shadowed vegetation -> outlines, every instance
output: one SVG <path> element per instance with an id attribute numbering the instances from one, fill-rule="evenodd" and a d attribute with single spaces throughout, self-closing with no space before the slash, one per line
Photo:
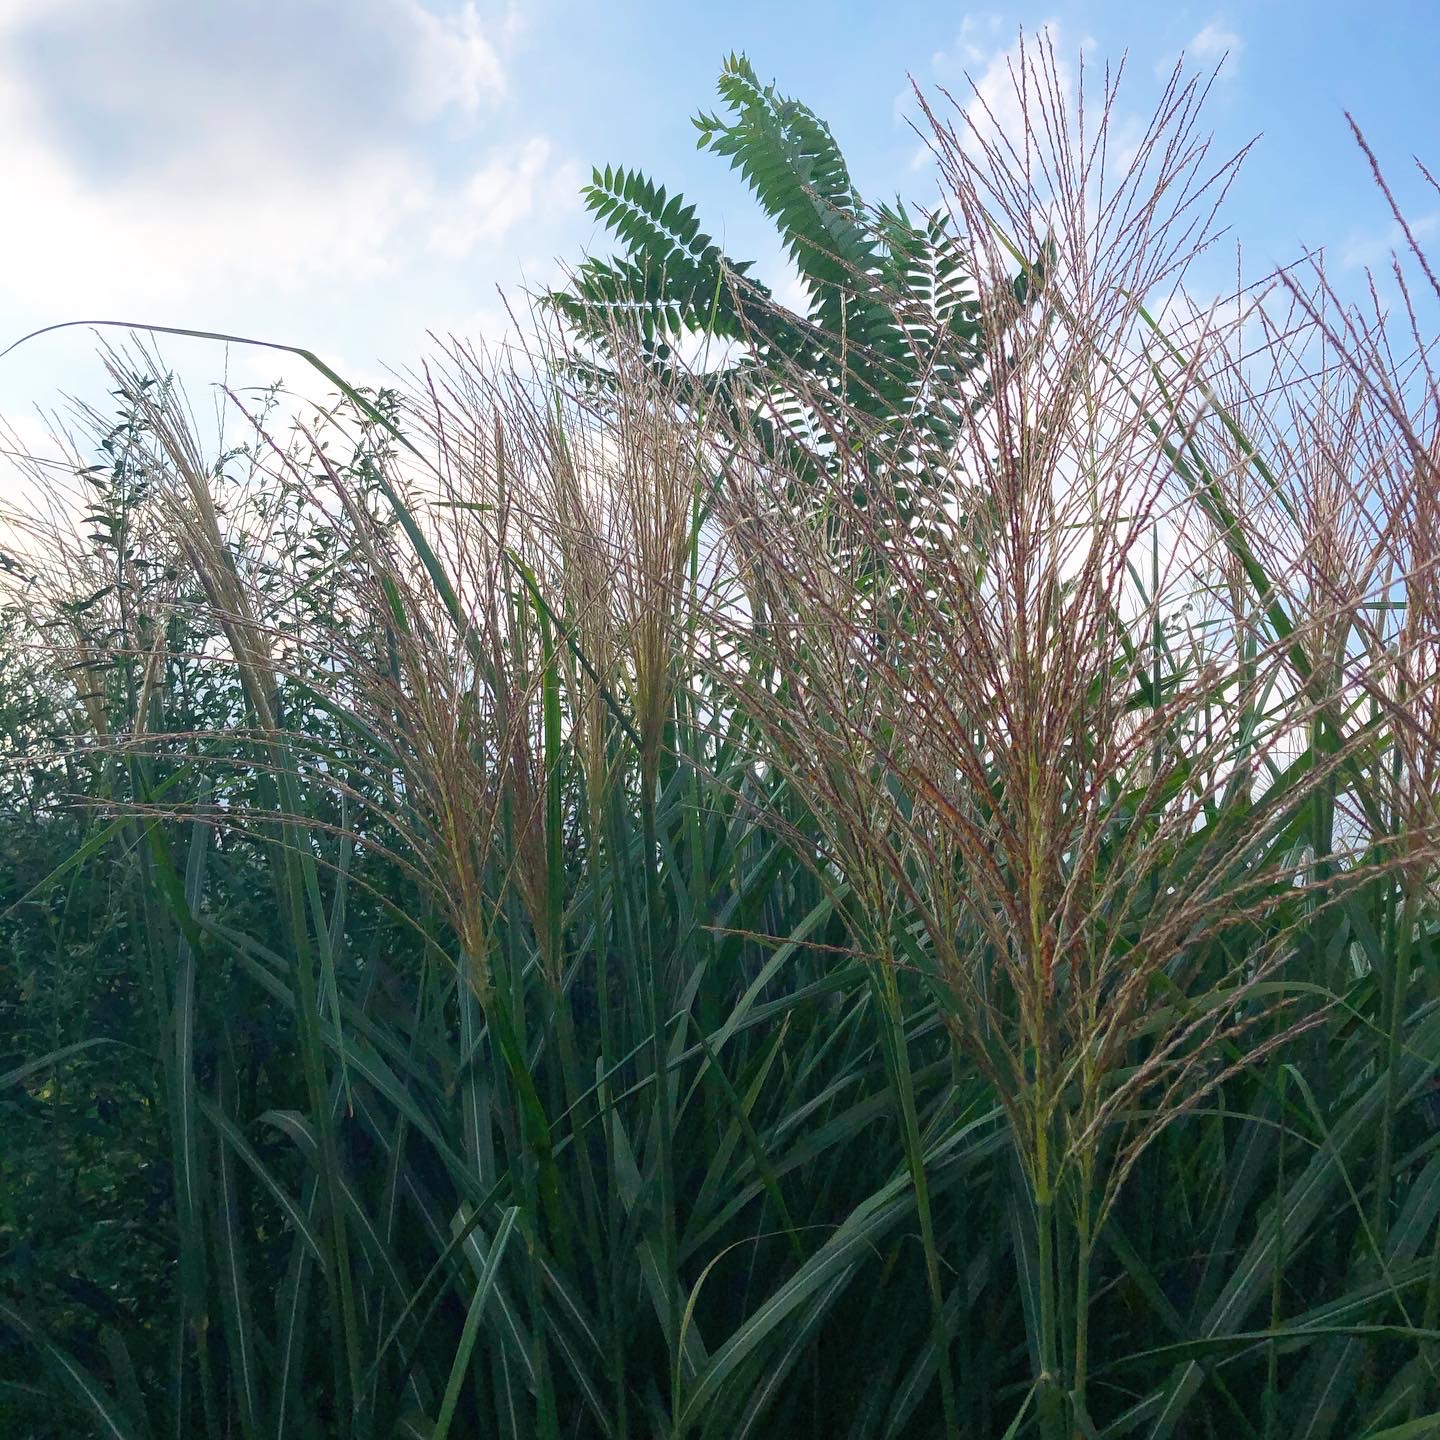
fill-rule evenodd
<path id="1" fill-rule="evenodd" d="M 823 124 L 732 59 L 701 140 L 736 163 L 780 226 L 815 305 L 797 318 L 707 242 L 689 209 L 631 171 L 598 173 L 590 203 L 628 249 L 550 297 L 524 368 L 453 341 L 408 384 L 292 421 L 279 393 L 228 395 L 224 435 L 205 437 L 149 341 L 107 351 L 114 405 L 78 418 L 72 463 L 20 462 L 31 501 L 6 518 L 0 776 L 0 1414 L 22 1435 L 670 1437 L 1416 1437 L 1440 1432 L 1440 1036 L 1435 890 L 1440 752 L 1440 398 L 1424 322 L 1440 286 L 1414 246 L 1358 310 L 1314 266 L 1202 306 L 1200 274 L 1238 157 L 1214 156 L 1200 126 L 1205 86 L 1177 71 L 1148 122 L 1120 115 L 1114 78 L 1081 95 L 1045 45 L 1026 44 L 1013 78 L 1023 135 L 943 96 L 920 100 L 940 179 L 933 213 L 863 205 Z"/>

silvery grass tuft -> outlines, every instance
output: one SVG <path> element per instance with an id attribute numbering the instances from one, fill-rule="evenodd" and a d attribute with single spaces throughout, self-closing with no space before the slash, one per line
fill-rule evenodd
<path id="1" fill-rule="evenodd" d="M 876 460 L 859 414 L 838 470 L 778 463 L 768 435 L 740 423 L 728 434 L 717 506 L 743 565 L 754 618 L 737 639 L 723 678 L 766 736 L 763 754 L 804 795 L 825 842 L 819 865 L 848 891 L 879 965 L 920 967 L 932 981 L 955 1040 L 996 1086 L 1034 1197 L 1041 1308 L 1037 1393 L 1046 1433 L 1059 1434 L 1063 1391 L 1079 1428 L 1086 1420 L 1088 1285 L 1093 1244 L 1141 1152 L 1238 1068 L 1254 1065 L 1318 1017 L 1293 1005 L 1283 977 L 1313 910 L 1314 854 L 1292 841 L 1295 822 L 1319 796 L 1345 790 L 1379 733 L 1341 660 L 1383 542 L 1343 531 L 1349 512 L 1369 518 L 1366 467 L 1340 456 L 1344 474 L 1309 488 L 1303 471 L 1284 480 L 1311 508 L 1291 521 L 1316 572 L 1285 624 L 1216 637 L 1194 620 L 1218 588 L 1261 616 L 1295 598 L 1260 583 L 1248 527 L 1274 501 L 1216 388 L 1248 378 L 1232 357 L 1233 327 L 1213 311 L 1191 320 L 1181 348 L 1164 340 L 1151 315 L 1180 305 L 1238 157 L 1216 160 L 1196 126 L 1204 86 L 1176 73 L 1151 120 L 1137 127 L 1118 111 L 1119 89 L 1107 74 L 1098 103 L 1043 39 L 1021 44 L 1001 125 L 978 94 L 967 106 L 925 104 L 927 136 L 977 280 L 974 302 L 990 359 L 982 377 L 924 397 L 953 417 L 957 442 L 940 472 Z M 1307 442 L 1356 447 L 1343 401 L 1292 385 L 1300 451 Z M 1361 830 L 1327 856 L 1327 902 L 1387 861 Z M 1075 1334 L 1064 1347 L 1057 1333 L 1057 1255 L 1074 1256 Z M 919 516 L 912 496 L 929 488 L 958 498 Z M 1217 445 L 1230 453 L 1223 469 L 1203 458 Z M 1407 692 L 1433 696 L 1433 674 Z"/>

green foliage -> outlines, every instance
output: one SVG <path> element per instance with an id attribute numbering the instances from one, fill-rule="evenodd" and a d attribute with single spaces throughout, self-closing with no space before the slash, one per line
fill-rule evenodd
<path id="1" fill-rule="evenodd" d="M 781 228 L 814 299 L 810 318 L 790 317 L 711 244 L 684 203 L 630 173 L 601 172 L 589 197 L 629 257 L 586 266 L 558 303 L 613 363 L 603 406 L 549 376 L 493 379 L 453 352 L 445 382 L 416 406 L 346 388 L 315 443 L 274 444 L 261 426 L 206 460 L 172 386 L 116 366 L 118 415 L 100 422 L 70 569 L 21 566 L 0 643 L 0 1049 L 0 1429 L 29 1437 L 625 1437 L 1238 1436 L 1391 1440 L 1433 1433 L 1440 1396 L 1440 1022 L 1430 797 L 1401 783 L 1435 771 L 1422 694 L 1336 689 L 1310 708 L 1326 638 L 1260 527 L 1226 499 L 1228 436 L 1297 501 L 1309 475 L 1197 382 L 1175 407 L 1140 414 L 1175 507 L 1212 525 L 1195 567 L 1233 598 L 1221 619 L 1158 612 L 1158 574 L 1127 592 L 1139 616 L 1106 612 L 1080 657 L 1062 627 L 1044 660 L 1080 715 L 1142 726 L 1143 764 L 1096 772 L 1110 738 L 1074 725 L 1052 747 L 981 714 L 955 605 L 917 584 L 877 627 L 870 576 L 835 545 L 812 548 L 814 585 L 747 628 L 730 592 L 709 593 L 701 553 L 706 443 L 733 456 L 754 439 L 775 490 L 845 474 L 830 439 L 743 429 L 745 385 L 823 417 L 873 461 L 918 432 L 940 448 L 977 390 L 980 336 L 945 224 L 862 207 L 825 126 L 731 60 L 701 144 L 732 159 Z M 1030 933 L 962 902 L 927 929 L 927 905 L 1026 887 L 999 831 L 1048 781 L 1056 898 L 1029 896 Z M 710 434 L 661 346 L 705 327 L 748 348 L 723 374 L 735 430 Z M 1093 1099 L 1116 1103 L 1087 1154 L 1128 1166 L 1097 1226 L 1084 1176 L 1033 1159 Z M 905 709 L 935 699 L 956 732 L 975 733 L 982 772 L 956 800 L 907 740 Z M 1433 641 L 1423 609 L 1402 643 L 1353 608 L 1337 653 L 1377 645 L 1375 677 Z M 1086 952 L 1076 935 L 1119 958 L 1094 1020 L 1130 1016 L 1113 1034 L 1075 1022 Z M 894 862 L 881 847 L 967 823 L 995 844 Z M 1073 1020 L 1104 1062 L 1053 1084 L 1044 1045 Z M 962 551 L 956 595 L 995 599 L 1002 561 Z M 834 508 L 905 517 L 903 493 L 832 486 Z M 1025 1013 L 1003 963 L 1030 944 L 1056 963 L 1026 970 L 1042 1003 Z M 645 383 L 606 309 L 639 296 Z M 1067 571 L 1021 597 L 1062 618 L 1082 583 Z M 1197 1033 L 1203 1085 L 1162 1069 L 1169 1043 Z M 1163 955 L 1144 952 L 1173 888 L 1190 900 Z M 855 623 L 837 647 L 818 620 L 838 610 Z M 1070 882 L 1098 898 L 1070 928 Z M 1038 1094 L 1051 1106 L 1031 1132 L 1016 1115 Z M 1244 688 L 1263 658 L 1284 681 Z M 882 538 L 904 560 L 904 523 Z"/>
<path id="2" fill-rule="evenodd" d="M 773 445 L 793 456 L 833 458 L 833 440 L 842 427 L 853 444 L 859 437 L 854 417 L 867 417 L 863 443 L 891 461 L 935 461 L 954 440 L 954 405 L 964 403 L 964 382 L 984 361 L 975 286 L 950 216 L 942 207 L 918 216 L 901 203 L 872 209 L 861 198 L 829 127 L 805 105 L 761 84 L 744 55 L 726 60 L 718 85 L 724 111 L 695 117 L 699 148 L 729 160 L 773 224 L 807 291 L 808 313 L 798 316 L 778 303 L 767 285 L 752 276 L 753 262 L 731 260 L 702 229 L 693 206 L 635 170 L 611 166 L 596 170 L 584 193 L 587 206 L 623 247 L 618 257 L 586 259 L 567 286 L 545 298 L 602 355 L 619 333 L 638 333 L 657 366 L 669 369 L 674 344 L 687 335 L 705 337 L 728 356 L 694 382 L 695 402 L 761 409 L 773 429 Z"/>

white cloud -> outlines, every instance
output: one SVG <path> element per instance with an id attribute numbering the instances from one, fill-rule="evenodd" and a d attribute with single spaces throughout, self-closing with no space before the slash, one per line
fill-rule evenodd
<path id="1" fill-rule="evenodd" d="M 959 68 L 970 68 L 987 63 L 1001 38 L 1003 25 L 1002 17 L 996 13 L 968 14 L 964 16 L 955 43 L 947 50 L 937 51 L 932 58 L 932 67 L 940 73 Z"/>
<path id="2" fill-rule="evenodd" d="M 981 147 L 978 137 L 970 132 L 966 119 L 989 138 L 1020 129 L 1020 105 L 1015 92 L 1011 66 L 1018 72 L 1021 41 L 1007 44 L 1016 32 L 995 12 L 967 13 L 951 46 L 934 51 L 929 62 L 932 82 L 947 91 L 961 109 L 957 133 L 967 154 L 977 155 Z M 908 157 L 907 167 L 912 173 L 932 170 L 935 160 L 923 122 L 919 124 L 920 140 Z M 1054 43 L 1058 32 L 1056 22 L 1048 20 L 1025 32 L 1025 44 Z M 894 108 L 897 121 L 914 113 L 915 90 L 909 85 L 895 97 Z M 986 117 L 987 106 L 993 113 L 993 120 Z"/>
<path id="3" fill-rule="evenodd" d="M 1049 18 L 1009 46 L 987 54 L 977 49 L 973 42 L 961 37 L 968 64 L 984 67 L 965 71 L 972 87 L 968 99 L 963 92 L 954 92 L 969 123 L 961 137 L 966 153 L 978 154 L 986 143 L 1002 148 L 1025 133 L 1026 88 L 1033 90 L 1035 79 L 1030 72 L 1036 54 L 1047 47 L 1053 48 L 1056 79 L 1067 101 L 1074 91 L 1074 71 L 1064 57 L 1058 21 Z"/>
<path id="4" fill-rule="evenodd" d="M 1192 36 L 1183 49 L 1183 58 L 1193 65 L 1209 69 L 1219 66 L 1221 79 L 1233 79 L 1237 72 L 1240 57 L 1245 47 L 1243 37 L 1217 17 L 1211 20 Z M 1154 67 L 1157 78 L 1168 79 L 1180 57 L 1172 56 L 1160 58 Z"/>
<path id="5" fill-rule="evenodd" d="M 522 24 L 514 8 L 487 19 L 474 0 L 444 8 L 432 0 L 264 0 L 212 9 L 174 0 L 0 0 L 0 135 L 5 135 L 5 223 L 0 233 L 0 349 L 26 330 L 77 317 L 121 317 L 295 340 L 358 362 L 380 350 L 405 364 L 440 317 L 469 313 L 496 282 L 515 278 L 513 255 L 556 244 L 580 214 L 579 169 L 505 106 L 507 65 Z M 88 334 L 32 343 L 0 363 L 0 411 L 15 413 L 63 388 L 97 393 Z M 299 361 L 260 352 L 242 371 L 298 379 Z M 485 145 L 454 142 L 479 116 L 486 119 Z M 208 379 L 220 363 L 212 348 L 195 359 Z"/>
<path id="6" fill-rule="evenodd" d="M 240 187 L 180 186 L 139 177 L 122 193 L 96 189 L 49 147 L 21 142 L 9 151 L 6 180 L 11 213 L 19 222 L 0 230 L 0 285 L 17 287 L 7 308 L 47 308 L 55 318 L 90 311 L 193 304 L 254 288 L 282 296 L 316 286 L 323 293 L 394 277 L 432 248 L 454 259 L 503 242 L 520 222 L 573 201 L 578 189 L 578 168 L 554 160 L 548 140 L 535 136 L 461 176 L 444 179 L 404 146 L 383 146 L 319 179 L 273 167 L 250 194 Z M 26 129 L 0 104 L 0 129 L 23 137 Z"/>
<path id="7" fill-rule="evenodd" d="M 1227 56 L 1237 58 L 1243 49 L 1243 41 L 1237 33 L 1217 20 L 1211 20 L 1191 40 L 1186 48 L 1188 54 L 1197 59 L 1218 61 Z"/>
<path id="8" fill-rule="evenodd" d="M 1353 233 L 1341 249 L 1341 263 L 1347 269 L 1369 269 L 1386 265 L 1391 256 L 1405 250 L 1407 246 L 1404 232 L 1398 222 L 1392 221 L 1386 228 L 1377 231 Z M 1408 221 L 1410 233 L 1417 242 L 1440 232 L 1440 212 L 1433 212 Z"/>
<path id="9" fill-rule="evenodd" d="M 452 106 L 471 119 L 506 91 L 506 77 L 502 60 L 488 28 L 471 0 L 455 15 L 437 15 L 418 0 L 408 0 L 404 8 L 413 29 L 412 97 L 421 115 L 433 116 Z M 512 35 L 517 24 L 513 9 L 499 28 L 501 35 Z"/>
<path id="10" fill-rule="evenodd" d="M 257 184 L 257 171 L 279 160 L 287 169 L 322 173 L 405 131 L 445 118 L 468 122 L 502 102 L 507 88 L 505 54 L 513 28 L 500 16 L 483 21 L 474 0 L 443 11 L 429 0 L 248 0 L 245 5 L 198 6 L 189 0 L 12 0 L 0 19 L 6 85 L 23 100 L 31 130 L 67 155 L 96 185 L 123 185 L 134 173 L 192 175 L 201 163 L 212 181 Z"/>
<path id="11" fill-rule="evenodd" d="M 572 181 L 576 171 L 556 161 L 542 138 L 511 140 L 467 171 L 455 168 L 425 134 L 425 124 L 449 113 L 465 121 L 504 96 L 505 70 L 499 46 L 515 29 L 508 19 L 487 27 L 473 0 L 444 14 L 419 0 L 350 0 L 342 13 L 323 0 L 264 0 L 245 7 L 221 6 L 236 28 L 194 23 L 190 0 L 0 0 L 0 132 L 7 136 L 6 201 L 14 222 L 0 230 L 0 283 L 11 311 L 32 308 L 51 317 L 104 308 L 186 305 L 259 287 L 278 294 L 384 280 L 427 251 L 432 236 L 445 234 L 450 255 L 469 255 L 478 244 L 497 244 Z"/>
<path id="12" fill-rule="evenodd" d="M 955 40 L 948 48 L 936 50 L 930 58 L 930 71 L 937 82 L 962 99 L 962 86 L 975 69 L 990 63 L 995 53 L 1003 48 L 1003 38 L 1011 34 L 998 13 L 966 13 Z M 893 109 L 897 123 L 913 112 L 915 96 L 912 86 L 907 84 L 895 97 Z M 929 156 L 918 151 L 911 159 L 910 169 L 923 169 Z"/>
<path id="13" fill-rule="evenodd" d="M 511 231 L 522 219 L 572 203 L 581 183 L 581 170 L 572 162 L 557 162 L 549 140 L 537 135 L 517 149 L 510 147 L 476 170 L 436 216 L 430 232 L 429 244 L 438 252 L 458 259 L 468 256 L 478 244 L 497 241 Z"/>

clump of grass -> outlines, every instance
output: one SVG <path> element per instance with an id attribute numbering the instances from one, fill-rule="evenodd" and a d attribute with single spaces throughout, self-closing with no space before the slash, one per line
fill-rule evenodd
<path id="1" fill-rule="evenodd" d="M 1095 1240 L 1144 1148 L 1238 1069 L 1256 1066 L 1314 1019 L 1286 1011 L 1280 976 L 1309 920 L 1315 854 L 1293 840 L 1317 800 L 1334 801 L 1384 729 L 1356 710 L 1350 636 L 1381 557 L 1417 548 L 1404 521 L 1366 543 L 1375 462 L 1357 453 L 1377 418 L 1372 395 L 1351 384 L 1346 408 L 1310 382 L 1265 391 L 1268 415 L 1291 403 L 1286 461 L 1303 460 L 1306 445 L 1348 448 L 1274 479 L 1213 392 L 1222 379 L 1243 382 L 1213 314 L 1191 326 L 1182 352 L 1157 331 L 1146 308 L 1180 296 L 1238 157 L 1215 165 L 1195 128 L 1203 88 L 1174 76 L 1150 124 L 1125 148 L 1112 132 L 1116 90 L 1108 80 L 1088 132 L 1084 82 L 1071 93 L 1051 47 L 1022 44 L 1014 79 L 1024 150 L 976 103 L 953 118 L 926 106 L 933 149 L 977 278 L 976 308 L 990 361 L 982 389 L 927 397 L 957 417 L 957 443 L 937 486 L 961 499 L 918 531 L 908 512 L 910 491 L 933 483 L 928 474 L 856 464 L 818 482 L 775 465 L 749 430 L 731 436 L 722 511 L 742 537 L 759 616 L 724 676 L 767 739 L 765 754 L 805 794 L 879 963 L 918 965 L 938 988 L 948 1026 L 1004 1104 L 1035 1200 L 1039 1271 L 1039 1398 L 1046 1433 L 1059 1434 L 1061 1390 L 1085 1425 L 1089 1266 Z M 1280 509 L 1303 548 L 1302 588 L 1281 596 L 1257 566 L 1249 536 Z M 1280 610 L 1284 627 L 1247 625 L 1233 648 L 1185 627 L 1184 613 L 1218 586 L 1252 612 Z M 1387 863 L 1369 830 L 1325 843 L 1328 904 Z M 1074 1335 L 1068 1375 L 1061 1372 L 1055 1255 L 1074 1254 Z M 1321 343 L 1322 327 L 1274 339 L 1274 353 Z M 1426 867 L 1434 862 L 1433 826 L 1415 831 Z M 1235 556 L 1214 574 L 1215 531 Z M 1074 1241 L 1057 1249 L 1055 1225 L 1073 1226 Z M 1022 261 L 1016 286 L 990 282 Z"/>
<path id="2" fill-rule="evenodd" d="M 2 819 L 42 851 L 81 810 L 94 830 L 5 905 L 12 949 L 79 930 L 120 969 L 152 1018 L 133 1067 L 159 1099 L 132 1119 L 158 1170 L 180 1298 L 164 1318 L 112 1305 L 108 1322 L 49 1336 L 34 1315 L 71 1315 L 54 1286 L 0 1304 L 70 1397 L 110 1434 L 678 1436 L 1179 1433 L 1345 1434 L 1418 1421 L 1436 1389 L 1440 1167 L 1422 1106 L 1440 1048 L 1433 998 L 1437 781 L 1436 392 L 1420 319 L 1347 310 L 1322 271 L 1209 307 L 1192 300 L 1236 157 L 1214 158 L 1199 126 L 1206 85 L 1176 72 L 1147 124 L 1120 120 L 1118 77 L 1074 82 L 1046 42 L 1025 41 L 1012 77 L 1019 128 L 1002 131 L 981 102 L 923 101 L 924 124 L 973 289 L 953 311 L 979 367 L 916 354 L 910 396 L 855 394 L 882 369 L 827 335 L 824 394 L 801 353 L 765 357 L 776 396 L 660 363 L 617 306 L 602 373 L 553 335 L 518 369 L 453 341 L 401 397 L 355 393 L 283 436 L 269 402 L 229 397 L 247 440 L 212 453 L 153 352 L 111 358 L 124 419 L 102 421 L 92 533 L 51 529 L 9 582 L 32 655 L 73 712 L 69 739 L 11 724 L 18 762 L 64 776 L 74 804 Z M 0 1078 L 43 1113 L 45 1075 L 89 1052 L 57 1033 Z"/>

